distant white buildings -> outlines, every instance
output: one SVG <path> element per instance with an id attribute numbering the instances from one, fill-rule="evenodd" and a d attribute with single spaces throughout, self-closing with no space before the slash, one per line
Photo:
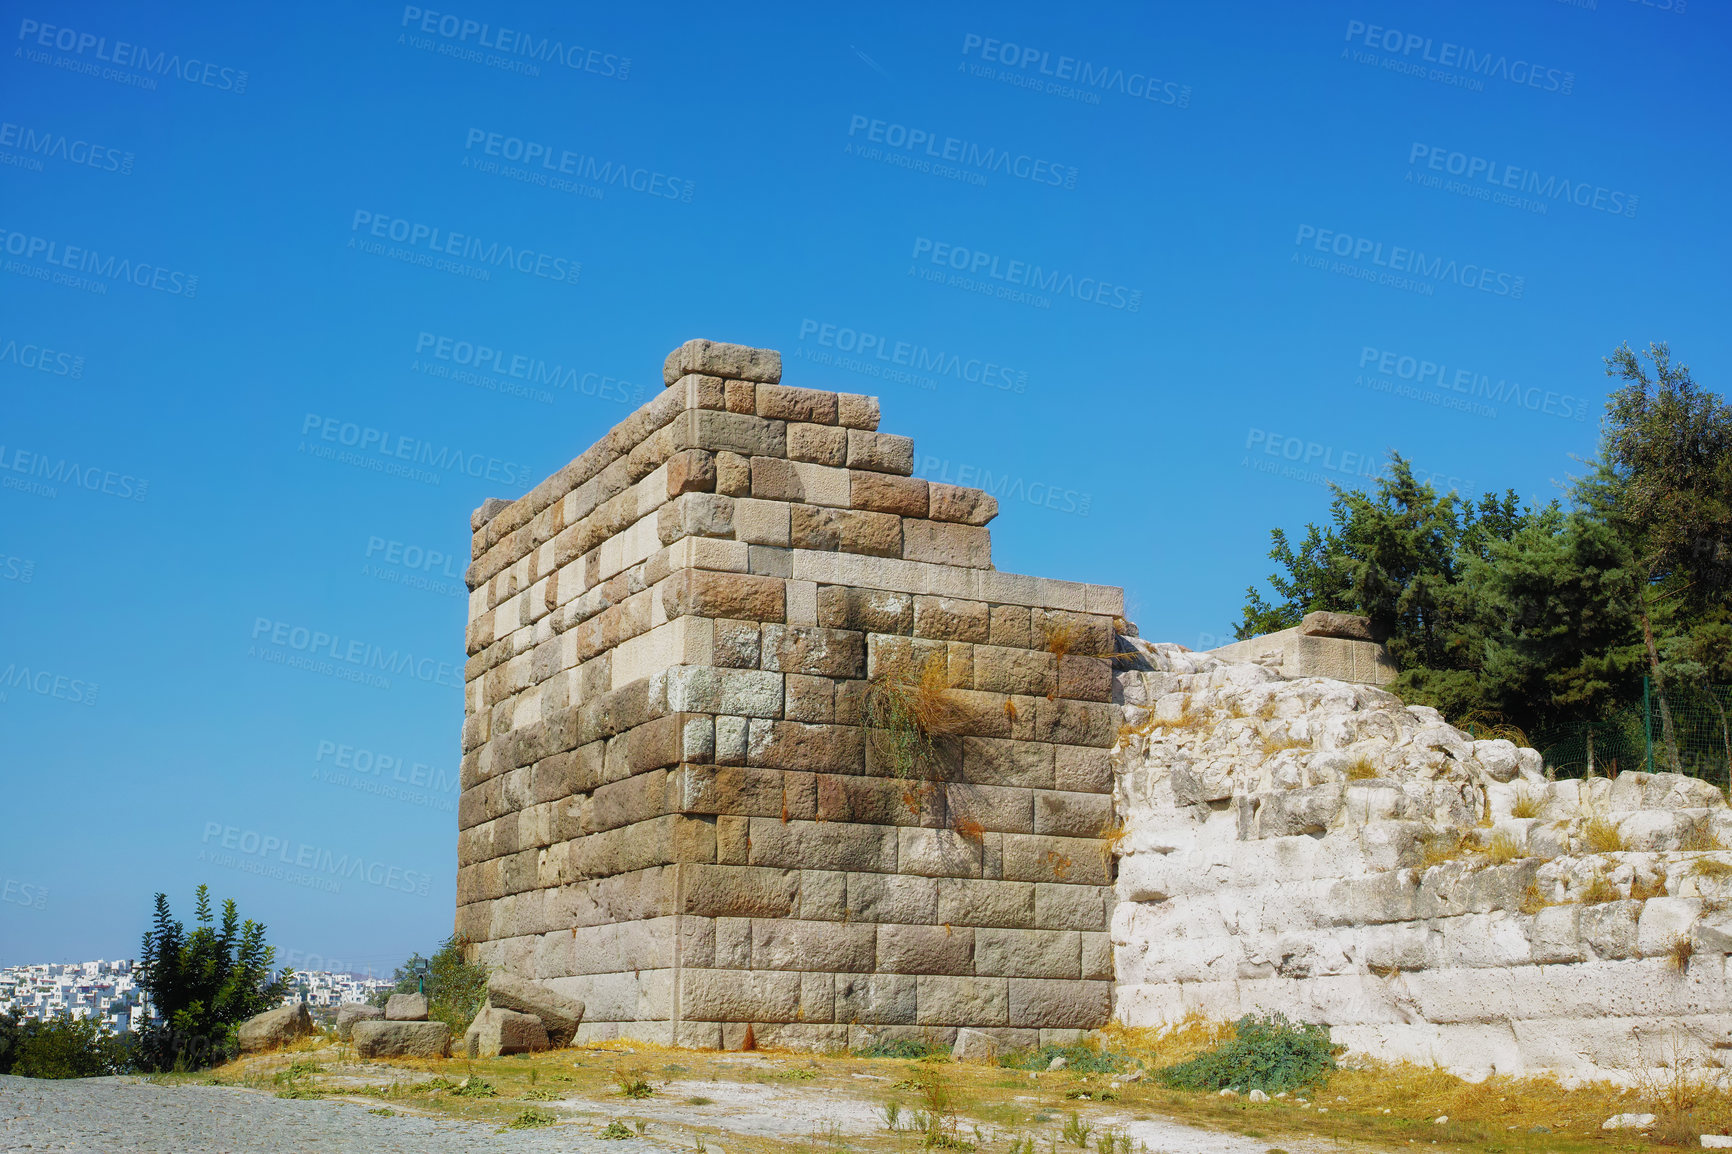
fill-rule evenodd
<path id="1" fill-rule="evenodd" d="M 151 1016 L 149 1000 L 133 979 L 133 960 L 97 961 L 80 963 L 27 965 L 0 968 L 0 1013 L 15 1013 L 28 1019 L 47 1019 L 66 1013 L 76 1019 L 94 1018 L 116 1033 L 142 1028 Z M 282 1004 L 290 1005 L 305 1001 L 310 1007 L 321 1008 L 366 1001 L 376 992 L 392 988 L 393 981 L 325 971 L 296 972 Z"/>
<path id="2" fill-rule="evenodd" d="M 142 1027 L 146 1014 L 144 993 L 134 982 L 132 960 L 96 961 L 82 963 L 29 965 L 0 968 L 0 1013 L 14 1012 L 25 1018 L 46 1019 L 66 1013 L 76 1019 L 96 1019 L 115 1032 Z"/>

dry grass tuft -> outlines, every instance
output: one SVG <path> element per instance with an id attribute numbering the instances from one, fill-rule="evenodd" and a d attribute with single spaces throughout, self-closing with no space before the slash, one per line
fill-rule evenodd
<path id="1" fill-rule="evenodd" d="M 1691 824 L 1680 842 L 1680 850 L 1692 852 L 1708 852 L 1724 850 L 1728 847 L 1723 845 L 1706 822 L 1697 822 Z"/>
<path id="2" fill-rule="evenodd" d="M 1580 892 L 1578 900 L 1582 904 L 1598 904 L 1622 900 L 1625 895 L 1602 873 L 1596 873 L 1587 885 Z"/>
<path id="3" fill-rule="evenodd" d="M 1286 735 L 1269 735 L 1262 740 L 1261 749 L 1264 756 L 1271 756 L 1280 752 L 1293 749 L 1310 749 L 1312 743 Z"/>
<path id="4" fill-rule="evenodd" d="M 1531 916 L 1550 906 L 1557 904 L 1547 898 L 1537 883 L 1530 882 L 1525 889 L 1519 904 L 1519 910 L 1523 913 Z"/>
<path id="5" fill-rule="evenodd" d="M 1635 900 L 1646 900 L 1667 895 L 1667 875 L 1663 869 L 1656 873 L 1651 881 L 1645 883 L 1639 873 L 1632 878 L 1630 890 L 1630 897 Z"/>
<path id="6" fill-rule="evenodd" d="M 1667 956 L 1673 968 L 1681 975 L 1687 973 L 1694 951 L 1693 938 L 1686 932 L 1677 936 L 1667 950 Z"/>
<path id="7" fill-rule="evenodd" d="M 1084 639 L 1084 633 L 1071 623 L 1050 620 L 1044 625 L 1043 646 L 1056 657 L 1061 659 L 1067 655 L 1073 653 Z"/>
<path id="8" fill-rule="evenodd" d="M 940 652 L 917 664 L 911 660 L 887 662 L 869 682 L 865 713 L 867 736 L 878 756 L 901 778 L 932 777 L 939 771 L 936 738 L 957 731 L 961 714 L 952 698 L 946 656 Z"/>
<path id="9" fill-rule="evenodd" d="M 1379 776 L 1378 767 L 1368 758 L 1362 755 L 1358 757 L 1348 765 L 1346 775 L 1349 780 L 1365 780 L 1374 779 Z"/>
<path id="10" fill-rule="evenodd" d="M 1422 868 L 1426 869 L 1458 859 L 1468 851 L 1462 834 L 1455 831 L 1434 829 L 1423 838 Z"/>
<path id="11" fill-rule="evenodd" d="M 1540 814 L 1543 804 L 1543 800 L 1538 793 L 1525 787 L 1518 790 L 1511 806 L 1511 816 L 1518 819 L 1537 818 Z"/>
<path id="12" fill-rule="evenodd" d="M 1624 851 L 1627 847 L 1616 825 L 1603 817 L 1594 817 L 1585 824 L 1582 835 L 1585 846 L 1591 853 L 1611 853 Z"/>
<path id="13" fill-rule="evenodd" d="M 1524 846 L 1511 834 L 1505 831 L 1500 831 L 1493 836 L 1481 852 L 1489 865 L 1505 865 L 1528 856 Z"/>
<path id="14" fill-rule="evenodd" d="M 1732 876 L 1732 864 L 1716 859 L 1703 858 L 1697 860 L 1693 865 L 1691 871 L 1694 875 L 1711 879 L 1723 879 Z"/>

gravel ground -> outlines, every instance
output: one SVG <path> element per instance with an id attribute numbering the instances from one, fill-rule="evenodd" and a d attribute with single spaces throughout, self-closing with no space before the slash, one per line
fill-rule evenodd
<path id="1" fill-rule="evenodd" d="M 833 1124 L 846 1135 L 880 1127 L 875 1105 L 848 1095 L 724 1083 L 682 1083 L 668 1089 L 695 1090 L 717 1101 L 703 1108 L 659 1100 L 633 1103 L 631 1113 L 676 1129 L 647 1139 L 602 1140 L 593 1117 L 545 1129 L 499 1132 L 494 1125 L 412 1115 L 378 1116 L 365 1105 L 343 1101 L 282 1099 L 255 1091 L 192 1084 L 156 1085 L 131 1077 L 55 1081 L 0 1076 L 0 1151 L 64 1152 L 71 1154 L 240 1154 L 244 1152 L 363 1152 L 375 1154 L 693 1154 L 682 1127 L 696 1125 L 738 1135 L 799 1141 Z M 1210 1131 L 1163 1119 L 1101 1117 L 1098 1123 L 1121 1125 L 1152 1154 L 1265 1154 L 1272 1142 Z M 1342 1148 L 1329 1141 L 1284 1139 L 1280 1145 L 1294 1154 L 1332 1154 Z M 581 1098 L 536 1105 L 564 1112 L 596 1105 Z M 711 1139 L 708 1154 L 726 1154 L 725 1148 Z"/>
<path id="2" fill-rule="evenodd" d="M 402 1115 L 387 1117 L 371 1114 L 365 1105 L 329 1100 L 295 1100 L 224 1087 L 192 1085 L 161 1086 L 130 1078 L 43 1080 L 0 1076 L 0 1151 L 65 1151 L 71 1154 L 231 1154 L 237 1152 L 367 1151 L 371 1154 L 551 1154 L 578 1151 L 596 1154 L 664 1154 L 671 1146 L 638 1139 L 602 1140 L 589 1125 L 498 1133 L 493 1125 Z"/>

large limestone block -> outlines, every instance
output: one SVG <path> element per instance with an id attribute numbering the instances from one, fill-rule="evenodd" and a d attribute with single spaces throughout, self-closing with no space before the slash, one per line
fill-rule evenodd
<path id="1" fill-rule="evenodd" d="M 350 1039 L 354 1024 L 360 1021 L 381 1020 L 384 1016 L 384 1010 L 377 1006 L 353 1003 L 346 1003 L 340 1007 L 336 1016 L 335 1026 L 338 1037 L 346 1041 Z"/>
<path id="2" fill-rule="evenodd" d="M 952 1058 L 957 1061 L 991 1063 L 995 1061 L 1000 1050 L 999 1040 L 993 1035 L 983 1031 L 964 1027 L 959 1029 L 952 1047 Z"/>
<path id="3" fill-rule="evenodd" d="M 671 386 L 688 374 L 697 374 L 729 379 L 775 384 L 781 380 L 781 355 L 779 351 L 713 341 L 705 339 L 690 339 L 669 354 L 664 364 L 664 384 Z"/>
<path id="4" fill-rule="evenodd" d="M 310 1012 L 305 1003 L 264 1012 L 243 1022 L 237 1031 L 241 1053 L 259 1052 L 283 1046 L 314 1032 Z"/>
<path id="5" fill-rule="evenodd" d="M 547 1039 L 557 1048 L 568 1047 L 584 1019 L 584 1004 L 542 984 L 506 974 L 492 974 L 487 980 L 487 1004 L 502 1010 L 515 1010 L 520 1014 L 534 1014 L 547 1030 Z"/>
<path id="6" fill-rule="evenodd" d="M 424 995 L 418 993 L 412 994 L 391 994 L 385 1008 L 384 1018 L 389 1021 L 427 1021 L 429 1011 L 428 1002 Z"/>
<path id="7" fill-rule="evenodd" d="M 463 1049 L 467 1057 L 479 1058 L 540 1051 L 549 1048 L 549 1036 L 541 1020 L 537 1016 L 490 1006 L 484 1007 L 472 1022 L 465 1034 Z"/>
<path id="8" fill-rule="evenodd" d="M 357 1022 L 353 1027 L 352 1038 L 358 1056 L 364 1058 L 395 1058 L 406 1057 L 425 1058 L 450 1056 L 451 1030 L 445 1022 L 386 1020 Z"/>

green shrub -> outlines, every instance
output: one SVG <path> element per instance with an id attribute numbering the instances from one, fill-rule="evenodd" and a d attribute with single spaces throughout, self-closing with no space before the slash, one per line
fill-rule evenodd
<path id="1" fill-rule="evenodd" d="M 1271 1092 L 1298 1090 L 1321 1084 L 1336 1067 L 1335 1056 L 1339 1049 L 1331 1044 L 1327 1026 L 1290 1022 L 1283 1014 L 1243 1016 L 1235 1025 L 1235 1037 L 1183 1063 L 1157 1071 L 1156 1077 L 1164 1084 L 1177 1089 L 1218 1090 L 1231 1087 L 1243 1092 L 1255 1089 Z"/>
<path id="2" fill-rule="evenodd" d="M 1014 1052 L 1000 1058 L 999 1065 L 1011 1069 L 1045 1071 L 1056 1057 L 1065 1058 L 1065 1070 L 1077 1073 L 1116 1073 L 1124 1069 L 1131 1063 L 1126 1055 L 1110 1051 L 1085 1043 L 1066 1045 L 1050 1043 L 1034 1049 Z"/>
<path id="3" fill-rule="evenodd" d="M 122 1073 L 130 1067 L 130 1055 L 126 1041 L 90 1019 L 79 1020 L 63 1014 L 46 1020 L 21 1020 L 11 1018 L 12 1025 L 0 1024 L 6 1035 L 0 1051 L 0 1072 L 22 1077 L 53 1079 L 96 1077 Z"/>
<path id="4" fill-rule="evenodd" d="M 918 1060 L 947 1055 L 950 1048 L 942 1044 L 922 1039 L 897 1039 L 881 1041 L 853 1052 L 856 1058 L 883 1058 L 907 1060 Z"/>
<path id="5" fill-rule="evenodd" d="M 424 959 L 417 953 L 393 973 L 394 986 L 372 996 L 372 1004 L 383 1007 L 392 994 L 422 992 L 421 982 L 413 972 L 413 963 L 425 959 L 429 964 L 424 993 L 428 1000 L 429 1020 L 446 1022 L 455 1037 L 461 1037 L 485 1001 L 489 973 L 486 966 L 466 962 L 463 948 L 468 944 L 455 933 L 445 940 L 431 958 Z"/>
<path id="6" fill-rule="evenodd" d="M 144 934 L 137 979 L 161 1020 L 143 1029 L 134 1047 L 135 1065 L 145 1070 L 195 1069 L 224 1062 L 236 1052 L 235 1028 L 248 1018 L 281 1005 L 293 975 L 289 968 L 273 973 L 275 950 L 265 943 L 266 926 L 250 919 L 241 921 L 233 900 L 224 901 L 220 923 L 215 920 L 207 885 L 196 890 L 196 923 L 191 931 L 173 917 L 165 894 L 156 894 L 152 928 Z"/>

